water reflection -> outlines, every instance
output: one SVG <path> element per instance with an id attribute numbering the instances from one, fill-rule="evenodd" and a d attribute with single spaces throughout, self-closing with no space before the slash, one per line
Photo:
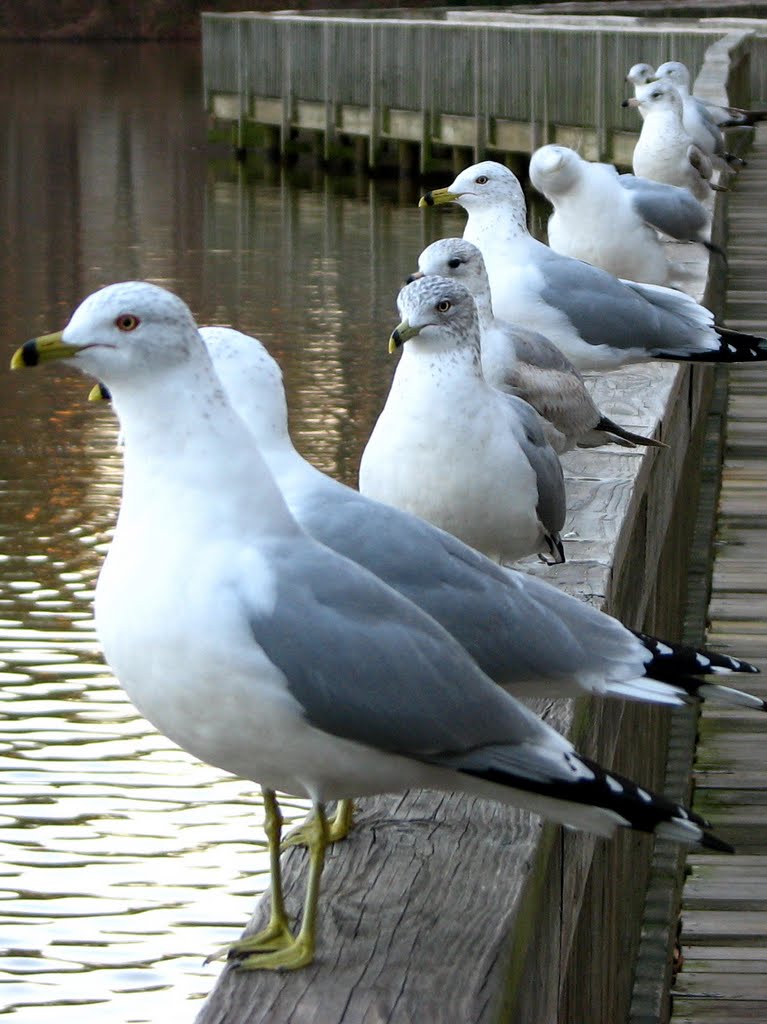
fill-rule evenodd
<path id="1" fill-rule="evenodd" d="M 204 954 L 240 933 L 265 882 L 266 859 L 260 845 L 261 806 L 254 786 L 194 762 L 139 718 L 101 662 L 91 619 L 92 591 L 119 502 L 121 463 L 111 411 L 87 404 L 88 382 L 47 366 L 34 374 L 0 373 L 0 1012 L 32 1024 L 188 1020 L 220 968 L 201 964 Z M 460 212 L 417 213 L 415 185 L 323 176 L 309 166 L 289 172 L 252 162 L 245 168 L 206 150 L 197 52 L 195 47 L 2 45 L 4 118 L 0 128 L 0 333 L 3 366 L 24 337 L 58 328 L 85 294 L 114 280 L 140 276 L 175 289 L 190 302 L 201 323 L 231 323 L 261 337 L 284 366 L 296 439 L 312 460 L 345 479 L 355 479 L 360 450 L 384 397 L 393 366 L 386 353 L 398 286 L 425 244 L 439 234 L 461 233 Z"/>

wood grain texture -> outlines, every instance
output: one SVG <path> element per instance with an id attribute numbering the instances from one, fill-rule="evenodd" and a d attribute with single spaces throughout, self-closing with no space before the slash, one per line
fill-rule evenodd
<path id="1" fill-rule="evenodd" d="M 691 872 L 683 891 L 682 942 L 685 966 L 677 981 L 672 1024 L 729 1024 L 767 1020 L 767 765 L 765 761 L 765 714 L 719 709 L 710 704 L 701 714 L 695 808 L 716 819 L 718 833 L 736 845 L 738 856 L 720 860 L 696 851 L 690 858 Z M 763 667 L 767 666 L 767 593 L 763 569 L 767 546 L 765 511 L 767 504 L 767 423 L 764 416 L 767 367 L 733 367 L 730 371 L 730 390 L 717 545 L 709 610 L 712 624 L 708 642 L 737 651 Z M 764 261 L 764 244 L 759 239 L 761 258 L 755 259 L 756 247 L 743 238 L 741 215 L 746 212 L 751 227 L 760 226 L 763 239 L 765 201 L 767 197 L 767 131 L 760 126 L 749 162 L 754 174 L 739 181 L 730 199 L 731 220 L 734 227 L 731 237 L 730 297 L 728 324 L 749 323 L 759 334 L 767 334 L 767 306 L 764 302 L 763 282 L 754 279 L 754 267 Z M 764 693 L 764 677 L 755 679 L 755 686 Z M 761 197 L 760 207 L 750 202 L 755 193 Z"/>

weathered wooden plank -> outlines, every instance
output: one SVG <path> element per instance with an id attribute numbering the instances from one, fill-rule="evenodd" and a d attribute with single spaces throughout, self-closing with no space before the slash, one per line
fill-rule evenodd
<path id="1" fill-rule="evenodd" d="M 742 1001 L 713 999 L 707 1002 L 698 998 L 680 996 L 674 998 L 674 1024 L 754 1024 L 758 1022 L 762 1024 L 767 1020 L 767 1001 Z"/>
<path id="2" fill-rule="evenodd" d="M 728 972 L 714 973 L 698 973 L 684 969 L 677 977 L 675 987 L 675 996 L 704 997 L 717 1000 L 755 1001 L 763 1000 L 767 1019 L 767 977 L 754 972 L 745 976 Z"/>
<path id="3" fill-rule="evenodd" d="M 687 910 L 683 907 L 683 917 L 682 936 L 684 944 L 730 944 L 734 946 L 757 946 L 767 948 L 767 911 Z"/>

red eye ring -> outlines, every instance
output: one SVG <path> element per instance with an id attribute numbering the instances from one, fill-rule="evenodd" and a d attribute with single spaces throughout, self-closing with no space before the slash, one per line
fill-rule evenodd
<path id="1" fill-rule="evenodd" d="M 138 326 L 140 322 L 139 318 L 131 314 L 120 314 L 115 320 L 115 326 L 120 330 L 124 332 L 129 332 L 135 330 Z"/>

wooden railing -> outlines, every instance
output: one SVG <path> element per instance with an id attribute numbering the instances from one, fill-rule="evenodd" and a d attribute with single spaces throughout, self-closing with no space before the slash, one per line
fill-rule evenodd
<path id="1" fill-rule="evenodd" d="M 304 130 L 320 133 L 324 156 L 330 156 L 341 139 L 352 137 L 366 140 L 367 162 L 375 167 L 387 142 L 418 146 L 420 171 L 428 170 L 433 145 L 467 147 L 476 159 L 490 153 L 528 153 L 548 141 L 577 146 L 585 157 L 628 163 L 638 127 L 636 112 L 620 108 L 626 94 L 625 73 L 635 62 L 677 59 L 699 69 L 706 49 L 723 30 L 684 23 L 658 31 L 629 18 L 619 30 L 613 18 L 554 28 L 549 18 L 506 24 L 496 19 L 483 21 L 247 14 L 203 14 L 204 91 L 206 107 L 213 121 L 233 126 L 235 146 L 246 149 L 257 126 L 273 131 L 272 145 L 285 150 L 294 132 Z"/>

